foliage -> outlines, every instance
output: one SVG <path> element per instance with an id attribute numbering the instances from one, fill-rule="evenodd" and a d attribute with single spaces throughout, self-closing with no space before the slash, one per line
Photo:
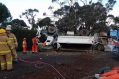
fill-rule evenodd
<path id="1" fill-rule="evenodd" d="M 12 28 L 15 29 L 28 29 L 28 26 L 26 24 L 23 20 L 15 19 L 11 21 Z"/>
<path id="2" fill-rule="evenodd" d="M 18 49 L 16 50 L 21 51 L 22 51 L 22 42 L 24 37 L 27 38 L 27 42 L 28 50 L 31 50 L 32 46 L 32 38 L 36 36 L 36 31 L 35 30 L 31 30 L 21 29 L 13 29 L 12 31 L 15 35 L 17 39 L 18 43 Z"/>
<path id="3" fill-rule="evenodd" d="M 119 24 L 119 17 L 115 17 L 114 20 L 115 23 L 118 24 Z"/>
<path id="4" fill-rule="evenodd" d="M 119 17 L 113 17 L 114 22 L 113 20 L 113 22 L 115 23 L 110 25 L 111 29 L 115 29 L 113 30 L 119 29 Z"/>
<path id="5" fill-rule="evenodd" d="M 9 10 L 8 9 L 4 4 L 0 3 L 0 23 L 4 23 L 9 20 L 11 19 L 11 15 Z"/>
<path id="6" fill-rule="evenodd" d="M 35 24 L 35 17 L 36 15 L 39 11 L 36 9 L 29 9 L 25 11 L 25 13 L 24 11 L 20 17 L 25 16 L 25 17 L 28 21 L 30 25 L 31 24 L 33 30 L 35 30 L 39 27 Z"/>
<path id="7" fill-rule="evenodd" d="M 69 4 L 63 4 L 58 10 L 54 11 L 54 16 L 63 17 L 59 19 L 56 23 L 57 26 L 60 31 L 62 31 L 66 32 L 67 30 L 71 30 L 75 32 L 76 34 L 77 29 L 80 30 L 77 28 L 81 28 L 81 27 L 89 30 L 93 32 L 108 31 L 107 29 L 109 28 L 106 26 L 106 21 L 108 12 L 111 10 L 112 10 L 113 7 L 116 2 L 115 0 L 108 0 L 108 2 L 107 2 L 105 7 L 102 3 L 102 0 L 99 0 L 95 3 L 92 2 L 92 0 L 90 0 L 88 4 L 87 1 L 83 0 L 80 1 L 85 5 L 81 6 L 78 2 L 74 2 L 71 0 L 67 0 L 67 1 Z M 61 2 L 61 0 L 52 0 L 52 2 L 53 2 L 62 3 L 63 1 Z M 66 1 L 64 1 L 64 3 L 66 3 Z M 95 29 L 96 28 L 98 29 Z M 96 31 L 93 31 L 94 30 Z"/>
<path id="8" fill-rule="evenodd" d="M 50 25 L 52 21 L 51 20 L 49 17 L 47 17 L 37 22 L 37 26 L 38 25 L 41 27 Z"/>
<path id="9" fill-rule="evenodd" d="M 110 23 L 110 29 L 119 29 L 119 16 L 115 17 L 114 15 L 108 15 L 108 19 L 109 17 L 108 22 L 108 27 L 109 25 Z"/>
<path id="10" fill-rule="evenodd" d="M 116 0 L 108 0 L 107 4 L 106 2 L 106 6 L 107 12 L 108 12 L 113 9 L 114 4 L 115 6 Z"/>
<path id="11" fill-rule="evenodd" d="M 111 29 L 115 30 L 119 29 L 119 27 L 117 25 L 113 24 L 111 24 L 110 27 Z"/>

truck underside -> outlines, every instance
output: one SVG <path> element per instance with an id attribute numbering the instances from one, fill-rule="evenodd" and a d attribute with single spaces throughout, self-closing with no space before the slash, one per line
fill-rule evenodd
<path id="1" fill-rule="evenodd" d="M 101 48 L 101 51 L 103 47 L 104 49 L 104 46 L 98 42 L 98 36 L 93 35 L 95 36 L 86 35 L 88 36 L 84 35 L 85 36 L 75 36 L 74 32 L 70 31 L 69 32 L 68 30 L 66 35 L 58 34 L 58 30 L 57 32 L 56 27 L 54 29 L 53 25 L 51 28 L 50 25 L 48 31 L 47 29 L 47 40 L 45 41 L 47 46 L 50 45 L 48 46 L 52 46 L 56 49 L 58 49 L 64 46 L 61 45 L 69 45 L 67 46 L 75 45 L 79 45 L 83 46 L 81 45 L 85 46 L 83 45 L 94 46 L 98 46 L 99 51 Z M 48 34 L 49 32 L 50 34 L 49 36 Z M 83 34 L 85 34 L 84 32 Z"/>
<path id="2" fill-rule="evenodd" d="M 95 41 L 93 36 L 58 36 L 58 38 L 57 43 L 61 43 L 70 44 L 92 44 L 90 45 L 94 44 L 94 40 Z"/>
<path id="3" fill-rule="evenodd" d="M 77 47 L 81 48 L 82 46 L 85 47 L 83 46 L 87 47 L 87 45 L 89 49 L 95 42 L 95 40 L 94 36 L 58 36 L 56 40 L 53 40 L 55 39 L 51 36 L 48 36 L 46 41 L 47 45 L 52 45 L 55 49 L 64 48 L 64 47 L 67 48 L 75 48 L 73 47 L 77 48 Z"/>

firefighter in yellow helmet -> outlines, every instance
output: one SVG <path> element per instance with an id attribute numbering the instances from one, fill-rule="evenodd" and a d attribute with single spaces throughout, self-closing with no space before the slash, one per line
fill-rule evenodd
<path id="1" fill-rule="evenodd" d="M 13 61 L 16 62 L 17 62 L 18 56 L 16 50 L 18 46 L 17 40 L 15 35 L 12 33 L 11 32 L 11 25 L 7 25 L 6 30 L 8 38 L 11 40 L 11 43 L 13 47 L 12 55 L 13 57 Z"/>
<path id="2" fill-rule="evenodd" d="M 0 60 L 1 70 L 12 70 L 13 66 L 12 65 L 12 57 L 11 52 L 13 48 L 10 43 L 10 41 L 7 36 L 6 33 L 7 32 L 3 29 L 0 29 Z"/>

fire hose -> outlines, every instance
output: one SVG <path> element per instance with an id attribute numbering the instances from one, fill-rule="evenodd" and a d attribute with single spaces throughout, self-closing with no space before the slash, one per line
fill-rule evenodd
<path id="1" fill-rule="evenodd" d="M 30 64 L 34 64 L 35 68 L 36 68 L 40 69 L 39 65 L 42 64 L 47 65 L 54 69 L 62 78 L 63 79 L 65 79 L 65 77 L 52 65 L 48 63 L 40 61 L 34 62 L 30 62 L 32 61 L 25 60 L 21 58 L 18 58 L 19 61 Z"/>

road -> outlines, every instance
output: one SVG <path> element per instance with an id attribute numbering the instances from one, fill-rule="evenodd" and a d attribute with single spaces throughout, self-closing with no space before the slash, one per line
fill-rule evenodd
<path id="1" fill-rule="evenodd" d="M 79 51 L 74 51 L 64 50 L 66 51 L 61 51 L 55 52 L 57 51 L 52 51 L 40 52 L 36 54 L 32 54 L 30 51 L 28 54 L 22 54 L 21 52 L 17 52 L 19 53 L 19 57 L 28 62 L 19 61 L 19 63 L 15 64 L 14 65 L 14 70 L 12 71 L 0 71 L 0 79 L 63 79 L 63 76 L 66 79 L 92 79 L 92 76 L 100 69 L 104 67 L 108 67 L 119 66 L 119 59 L 117 58 L 113 58 L 111 53 L 110 52 L 96 51 Z M 48 64 L 38 64 L 40 62 L 44 62 Z M 49 65 L 53 65 L 52 66 L 57 69 L 55 70 Z M 36 65 L 34 64 L 37 63 Z M 37 68 L 36 66 L 37 64 Z"/>

